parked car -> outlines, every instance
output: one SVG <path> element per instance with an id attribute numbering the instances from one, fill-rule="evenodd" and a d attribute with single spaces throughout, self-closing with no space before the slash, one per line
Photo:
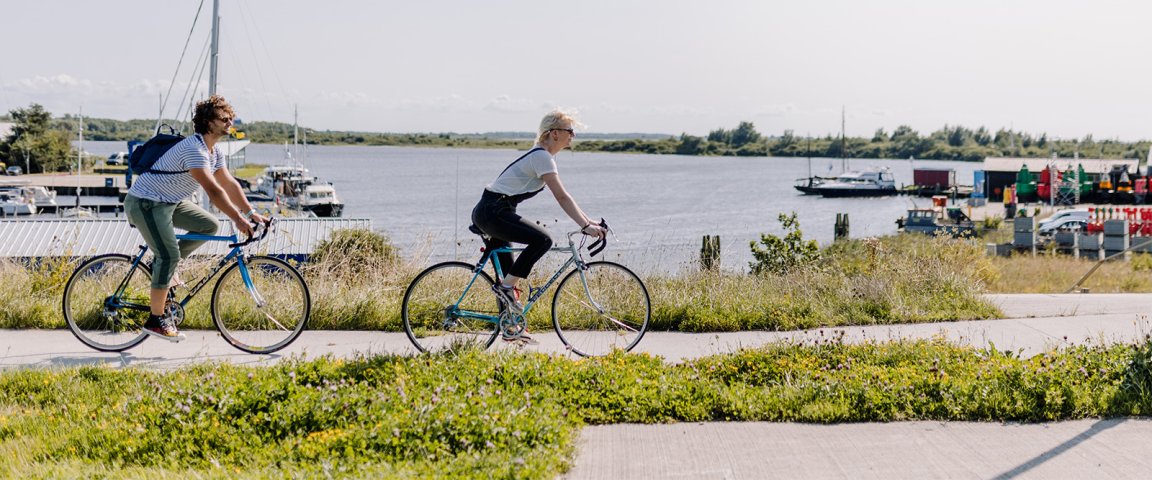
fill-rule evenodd
<path id="1" fill-rule="evenodd" d="M 110 155 L 106 161 L 106 165 L 126 165 L 129 153 L 125 152 L 117 152 Z"/>
<path id="2" fill-rule="evenodd" d="M 1049 236 L 1054 234 L 1058 231 L 1066 231 L 1077 232 L 1085 230 L 1087 225 L 1087 217 L 1082 218 L 1075 216 L 1065 216 L 1065 217 L 1038 227 L 1037 233 L 1041 236 Z"/>
<path id="3" fill-rule="evenodd" d="M 11 176 L 22 175 L 24 170 L 19 166 L 9 166 L 6 170 L 6 174 Z"/>
<path id="4" fill-rule="evenodd" d="M 1089 217 L 1089 212 L 1085 209 L 1070 209 L 1068 210 L 1062 210 L 1055 213 L 1051 216 L 1041 220 L 1037 226 L 1039 231 L 1042 231 L 1046 226 L 1054 224 L 1068 218 L 1073 218 L 1082 220 L 1086 222 Z"/>

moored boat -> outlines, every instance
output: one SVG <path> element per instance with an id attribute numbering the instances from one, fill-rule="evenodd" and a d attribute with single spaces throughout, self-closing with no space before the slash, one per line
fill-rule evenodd
<path id="1" fill-rule="evenodd" d="M 885 167 L 884 169 L 847 172 L 834 179 L 817 186 L 815 191 L 824 197 L 868 197 L 897 195 L 897 191 L 892 173 Z"/>

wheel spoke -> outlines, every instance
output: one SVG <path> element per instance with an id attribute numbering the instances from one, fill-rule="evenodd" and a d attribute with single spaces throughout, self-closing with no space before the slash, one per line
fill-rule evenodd
<path id="1" fill-rule="evenodd" d="M 132 267 L 132 259 L 124 255 L 103 255 L 84 262 L 75 271 L 65 286 L 62 305 L 64 318 L 70 329 L 79 340 L 92 348 L 103 351 L 122 351 L 138 344 L 146 338 L 141 328 L 149 313 L 150 270 L 145 266 Z"/>
<path id="2" fill-rule="evenodd" d="M 650 301 L 645 287 L 639 277 L 623 266 L 610 262 L 591 262 L 584 271 L 577 270 L 570 273 L 560 282 L 553 303 L 553 323 L 561 339 L 573 352 L 585 356 L 606 355 L 617 349 L 627 351 L 633 348 L 640 340 L 647 327 L 650 316 Z"/>
<path id="3" fill-rule="evenodd" d="M 229 267 L 220 277 L 213 292 L 211 307 L 213 319 L 224 338 L 235 347 L 250 353 L 270 353 L 286 347 L 298 337 L 305 327 L 310 313 L 310 294 L 306 284 L 298 272 L 287 263 L 276 258 L 258 256 L 247 259 L 246 265 L 251 284 L 251 288 L 244 282 L 239 263 Z"/>
<path id="4" fill-rule="evenodd" d="M 496 337 L 497 327 L 495 320 L 498 306 L 496 298 L 491 289 L 493 282 L 485 272 L 474 273 L 471 265 L 459 262 L 447 262 L 432 266 L 417 275 L 406 291 L 402 307 L 402 315 L 406 334 L 420 352 L 454 351 L 469 348 L 488 348 Z"/>

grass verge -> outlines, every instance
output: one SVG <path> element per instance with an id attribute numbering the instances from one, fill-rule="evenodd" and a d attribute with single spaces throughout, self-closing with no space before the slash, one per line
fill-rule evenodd
<path id="1" fill-rule="evenodd" d="M 820 263 L 783 274 L 752 275 L 738 272 L 689 270 L 676 275 L 654 274 L 644 276 L 653 304 L 652 329 L 696 332 L 752 330 L 786 330 L 827 326 L 921 322 L 995 318 L 1000 312 L 981 297 L 985 283 L 993 276 L 991 262 L 975 244 L 919 236 L 903 235 L 878 239 L 843 241 L 824 250 Z M 361 245 L 356 248 L 339 248 L 339 254 L 319 256 L 321 260 L 302 267 L 312 294 L 313 308 L 309 329 L 402 331 L 401 304 L 407 284 L 427 265 L 401 260 L 390 246 L 378 245 L 365 235 L 350 235 L 334 245 Z M 64 328 L 59 302 L 62 289 L 76 263 L 50 260 L 31 268 L 9 262 L 0 263 L 0 328 Z M 211 285 L 188 305 L 186 325 L 190 328 L 213 329 L 208 306 Z M 528 316 L 532 329 L 551 329 L 550 292 Z M 194 257 L 181 266 L 183 279 L 193 285 L 215 261 Z M 529 281 L 537 287 L 544 283 L 555 267 L 556 258 L 545 258 Z"/>
<path id="2" fill-rule="evenodd" d="M 466 352 L 456 355 L 290 361 L 266 368 L 208 364 L 167 372 L 96 367 L 0 372 L 0 456 L 1 477 L 130 477 L 279 478 L 292 476 L 550 478 L 569 468 L 578 431 L 582 425 L 631 422 L 758 421 L 842 422 L 920 420 L 1041 421 L 1148 414 L 1152 409 L 1152 346 L 1072 347 L 1024 359 L 1009 352 L 955 346 L 938 340 L 846 345 L 834 339 L 813 344 L 781 344 L 673 365 L 647 355 L 621 354 L 588 361 L 532 354 Z"/>

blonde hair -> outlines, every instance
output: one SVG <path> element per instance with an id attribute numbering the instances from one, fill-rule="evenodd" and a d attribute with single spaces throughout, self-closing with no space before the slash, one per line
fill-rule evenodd
<path id="1" fill-rule="evenodd" d="M 575 129 L 583 126 L 572 114 L 559 110 L 555 110 L 545 115 L 541 121 L 539 127 L 538 134 L 536 139 L 537 143 L 543 142 L 550 131 L 553 130 L 569 128 Z"/>

